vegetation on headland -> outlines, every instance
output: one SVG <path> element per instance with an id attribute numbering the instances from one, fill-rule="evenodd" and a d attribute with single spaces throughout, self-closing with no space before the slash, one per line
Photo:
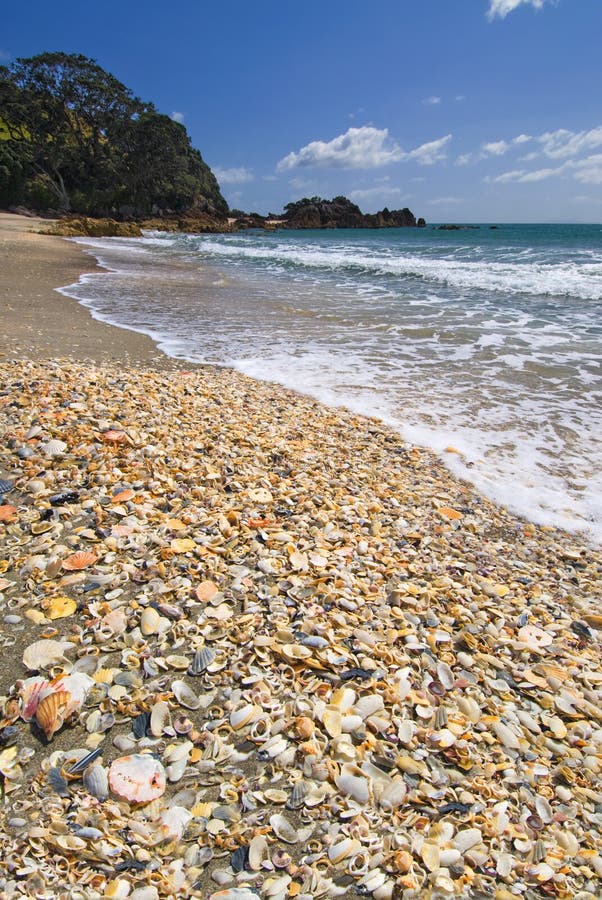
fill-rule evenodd
<path id="1" fill-rule="evenodd" d="M 216 179 L 198 151 L 192 147 L 185 126 L 156 111 L 152 103 L 141 101 L 125 86 L 88 57 L 55 52 L 18 60 L 9 67 L 0 67 L 0 206 L 22 205 L 41 211 L 75 212 L 87 215 L 127 218 L 193 211 L 225 215 L 228 209 Z"/>
<path id="2" fill-rule="evenodd" d="M 133 95 L 132 91 L 88 57 L 49 51 L 0 68 L 0 208 L 21 208 L 61 220 L 50 228 L 51 233 L 67 235 L 137 236 L 141 227 L 197 233 L 283 228 L 294 229 L 413 227 L 426 224 L 407 208 L 366 214 L 344 196 L 326 200 L 319 197 L 306 198 L 287 204 L 282 215 L 230 212 L 214 174 L 191 143 L 185 127 Z"/>

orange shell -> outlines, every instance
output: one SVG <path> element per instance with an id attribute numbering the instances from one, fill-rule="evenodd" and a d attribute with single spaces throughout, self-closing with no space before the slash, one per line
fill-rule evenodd
<path id="1" fill-rule="evenodd" d="M 63 725 L 67 710 L 70 702 L 71 696 L 68 691 L 56 691 L 44 697 L 39 703 L 37 707 L 35 716 L 47 739 L 50 740 L 55 733 Z"/>
<path id="2" fill-rule="evenodd" d="M 95 563 L 98 558 L 95 554 L 89 551 L 79 551 L 72 554 L 62 561 L 63 570 L 74 571 L 83 569 Z"/>
<path id="3" fill-rule="evenodd" d="M 14 521 L 17 513 L 17 508 L 9 504 L 0 505 L 0 522 L 6 522 L 8 523 Z"/>
<path id="4" fill-rule="evenodd" d="M 131 500 L 135 497 L 135 492 L 131 489 L 125 489 L 115 494 L 111 497 L 111 502 L 116 503 L 125 502 Z"/>
<path id="5" fill-rule="evenodd" d="M 106 442 L 113 443 L 117 443 L 121 442 L 126 438 L 126 434 L 124 431 L 112 429 L 110 429 L 102 433 L 102 439 Z"/>
<path id="6" fill-rule="evenodd" d="M 138 803 L 147 803 L 161 796 L 166 790 L 166 774 L 161 762 L 152 756 L 143 754 L 134 754 L 115 759 L 109 768 L 109 784 L 112 791 L 118 796 L 131 802 Z"/>
<path id="7" fill-rule="evenodd" d="M 450 520 L 456 520 L 462 518 L 462 513 L 452 508 L 448 507 L 442 507 L 438 509 L 438 513 L 444 517 Z"/>
<path id="8" fill-rule="evenodd" d="M 213 582 L 208 580 L 202 582 L 195 590 L 195 594 L 198 600 L 202 602 L 209 601 L 219 590 L 218 586 Z"/>

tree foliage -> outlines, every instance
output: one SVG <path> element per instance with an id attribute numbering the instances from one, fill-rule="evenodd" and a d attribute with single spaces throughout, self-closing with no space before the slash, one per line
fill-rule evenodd
<path id="1" fill-rule="evenodd" d="M 227 207 L 215 178 L 198 151 L 192 148 L 185 127 L 158 113 L 152 104 L 143 102 L 113 76 L 88 57 L 61 53 L 45 53 L 28 59 L 19 59 L 10 68 L 0 67 L 0 204 L 22 202 L 99 215 L 127 213 L 134 215 L 168 212 L 183 212 L 194 208 L 226 213 Z"/>

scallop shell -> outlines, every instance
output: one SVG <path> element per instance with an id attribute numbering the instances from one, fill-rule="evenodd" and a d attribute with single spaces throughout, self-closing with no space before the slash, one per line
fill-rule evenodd
<path id="1" fill-rule="evenodd" d="M 82 778 L 82 782 L 85 789 L 96 798 L 102 801 L 107 800 L 109 792 L 108 770 L 100 764 L 96 763 L 89 766 L 84 772 Z"/>
<path id="2" fill-rule="evenodd" d="M 21 717 L 24 721 L 29 722 L 34 718 L 36 710 L 40 700 L 41 693 L 48 687 L 49 683 L 43 676 L 33 676 L 26 679 L 20 684 L 19 693 L 21 704 Z"/>
<path id="3" fill-rule="evenodd" d="M 65 558 L 62 562 L 63 569 L 67 571 L 76 571 L 84 569 L 97 562 L 98 558 L 92 551 L 78 551 Z"/>
<path id="4" fill-rule="evenodd" d="M 275 814 L 270 817 L 270 824 L 274 833 L 280 839 L 287 843 L 293 844 L 299 840 L 299 835 L 297 831 L 283 815 Z"/>
<path id="5" fill-rule="evenodd" d="M 111 791 L 119 797 L 134 803 L 148 803 L 164 794 L 166 787 L 166 773 L 160 761 L 149 755 L 135 754 L 114 759 L 109 769 L 109 783 Z"/>
<path id="6" fill-rule="evenodd" d="M 61 728 L 65 720 L 68 716 L 68 708 L 70 704 L 71 696 L 68 691 L 55 691 L 42 698 L 38 703 L 35 715 L 36 720 L 48 740 Z"/>
<path id="7" fill-rule="evenodd" d="M 196 651 L 188 671 L 189 675 L 196 676 L 202 674 L 215 659 L 216 655 L 215 651 L 209 647 L 204 646 L 197 651 Z"/>
<path id="8" fill-rule="evenodd" d="M 204 581 L 199 585 L 197 586 L 194 592 L 197 599 L 201 602 L 207 602 L 211 600 L 211 598 L 219 592 L 218 586 L 213 581 Z"/>
<path id="9" fill-rule="evenodd" d="M 26 648 L 23 655 L 23 664 L 30 670 L 34 670 L 47 669 L 65 660 L 65 652 L 69 649 L 73 649 L 73 644 L 70 642 L 51 639 L 43 639 L 33 643 Z"/>
<path id="10" fill-rule="evenodd" d="M 48 618 L 54 620 L 72 615 L 77 609 L 77 605 L 76 601 L 69 597 L 61 595 L 51 599 L 49 605 L 45 611 Z"/>
<path id="11" fill-rule="evenodd" d="M 52 439 L 41 446 L 41 450 L 46 456 L 51 457 L 62 455 L 68 449 L 68 445 L 64 441 L 57 439 Z"/>

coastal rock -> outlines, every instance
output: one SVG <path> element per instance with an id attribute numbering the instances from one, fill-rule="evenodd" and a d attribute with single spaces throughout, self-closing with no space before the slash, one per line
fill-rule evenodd
<path id="1" fill-rule="evenodd" d="M 59 220 L 42 233 L 70 237 L 82 236 L 103 237 L 142 237 L 142 231 L 138 223 L 128 222 L 121 222 L 108 218 L 73 217 Z"/>

